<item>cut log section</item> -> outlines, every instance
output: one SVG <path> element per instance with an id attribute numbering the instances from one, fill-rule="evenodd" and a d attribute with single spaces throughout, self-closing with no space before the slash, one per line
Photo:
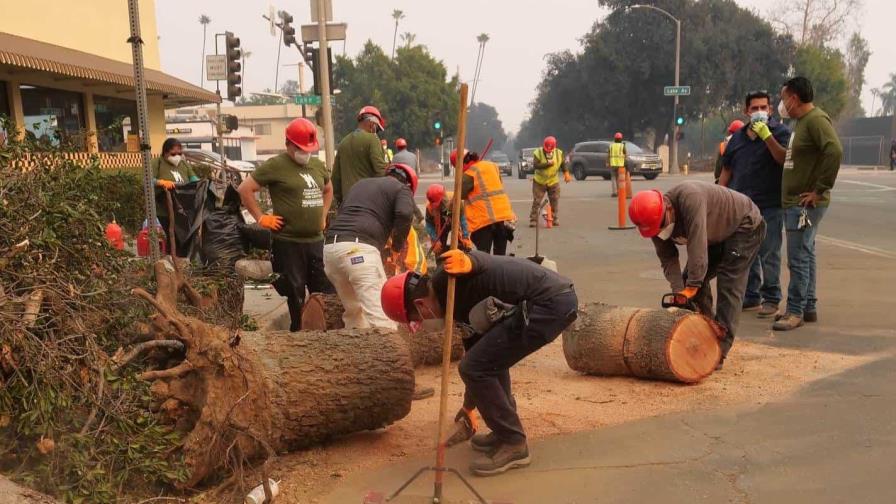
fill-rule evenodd
<path id="1" fill-rule="evenodd" d="M 412 362 L 415 367 L 437 365 L 442 363 L 442 343 L 444 334 L 444 330 L 431 331 L 421 330 L 413 334 L 404 328 L 400 328 L 399 333 L 404 340 L 410 352 Z M 457 361 L 464 355 L 464 349 L 462 339 L 464 330 L 459 326 L 455 325 L 452 341 L 451 361 Z"/>
<path id="2" fill-rule="evenodd" d="M 718 325 L 706 317 L 686 310 L 670 310 L 621 307 L 598 303 L 589 303 L 580 307 L 577 321 L 563 333 L 563 351 L 568 364 L 573 370 L 592 375 L 605 376 L 629 376 L 686 383 L 697 383 L 713 372 L 721 356 Z"/>
<path id="3" fill-rule="evenodd" d="M 323 331 L 341 329 L 345 327 L 343 320 L 344 308 L 339 298 L 336 294 L 312 293 L 305 302 L 302 313 L 301 322 L 301 326 L 303 330 L 312 330 Z"/>

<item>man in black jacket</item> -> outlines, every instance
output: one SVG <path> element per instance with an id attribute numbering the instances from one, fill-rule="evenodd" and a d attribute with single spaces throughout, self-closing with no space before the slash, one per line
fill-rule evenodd
<path id="1" fill-rule="evenodd" d="M 471 443 L 474 449 L 487 455 L 472 462 L 471 471 L 480 476 L 497 474 L 513 468 L 529 465 L 530 458 L 525 435 L 511 390 L 509 369 L 518 362 L 554 340 L 577 316 L 577 300 L 572 281 L 526 259 L 491 255 L 476 251 L 467 254 L 459 250 L 451 250 L 442 255 L 445 264 L 431 276 L 409 272 L 392 278 L 383 286 L 382 297 L 383 310 L 391 319 L 401 323 L 418 323 L 424 319 L 438 319 L 444 316 L 449 275 L 456 276 L 454 320 L 473 326 L 473 330 L 464 343 L 467 350 L 459 365 L 459 371 L 465 385 L 465 404 L 459 415 L 472 415 L 472 409 L 477 408 L 492 433 L 472 436 Z"/>

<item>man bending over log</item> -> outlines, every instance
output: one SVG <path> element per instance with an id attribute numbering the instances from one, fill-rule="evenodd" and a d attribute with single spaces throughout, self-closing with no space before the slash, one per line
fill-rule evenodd
<path id="1" fill-rule="evenodd" d="M 443 265 L 431 276 L 408 272 L 389 279 L 382 289 L 383 310 L 394 321 L 406 324 L 444 317 L 449 274 L 456 277 L 456 286 L 454 315 L 456 321 L 471 325 L 473 332 L 464 341 L 466 352 L 459 365 L 460 375 L 465 385 L 464 406 L 457 415 L 471 427 L 454 442 L 471 439 L 472 448 L 487 455 L 472 462 L 471 471 L 480 476 L 498 474 L 512 468 L 526 466 L 531 462 L 526 438 L 511 390 L 510 367 L 554 340 L 577 316 L 577 300 L 572 281 L 526 259 L 491 255 L 476 251 L 467 254 L 458 249 L 442 253 Z M 491 433 L 474 435 L 472 410 L 477 408 Z"/>
<path id="2" fill-rule="evenodd" d="M 757 207 L 747 196 L 718 185 L 700 181 L 687 181 L 674 186 L 665 195 L 657 190 L 642 191 L 635 195 L 629 208 L 629 216 L 643 237 L 652 239 L 665 275 L 677 297 L 684 300 L 684 304 L 694 303 L 699 312 L 715 319 L 726 332 L 721 342 L 722 356 L 716 369 L 720 369 L 733 343 L 751 264 L 765 235 L 766 226 Z M 682 275 L 677 245 L 687 246 L 688 255 L 686 270 Z M 718 301 L 714 312 L 710 280 L 717 278 Z"/>

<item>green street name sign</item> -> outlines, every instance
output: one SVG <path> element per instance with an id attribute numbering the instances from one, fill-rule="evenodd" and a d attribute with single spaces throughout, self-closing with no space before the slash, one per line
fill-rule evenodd
<path id="1" fill-rule="evenodd" d="M 294 95 L 294 101 L 296 105 L 320 105 L 322 101 L 320 95 Z"/>
<path id="2" fill-rule="evenodd" d="M 687 96 L 691 94 L 691 86 L 664 86 L 664 96 Z"/>

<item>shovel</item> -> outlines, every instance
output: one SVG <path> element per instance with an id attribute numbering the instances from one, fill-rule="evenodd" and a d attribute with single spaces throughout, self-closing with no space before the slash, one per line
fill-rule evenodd
<path id="1" fill-rule="evenodd" d="M 557 272 L 557 266 L 556 262 L 540 255 L 539 250 L 540 238 L 541 218 L 536 219 L 535 238 L 535 255 L 533 256 L 527 257 L 527 259 L 536 263 L 552 271 Z M 548 199 L 544 198 L 538 210 L 539 215 L 544 208 L 548 203 Z"/>

